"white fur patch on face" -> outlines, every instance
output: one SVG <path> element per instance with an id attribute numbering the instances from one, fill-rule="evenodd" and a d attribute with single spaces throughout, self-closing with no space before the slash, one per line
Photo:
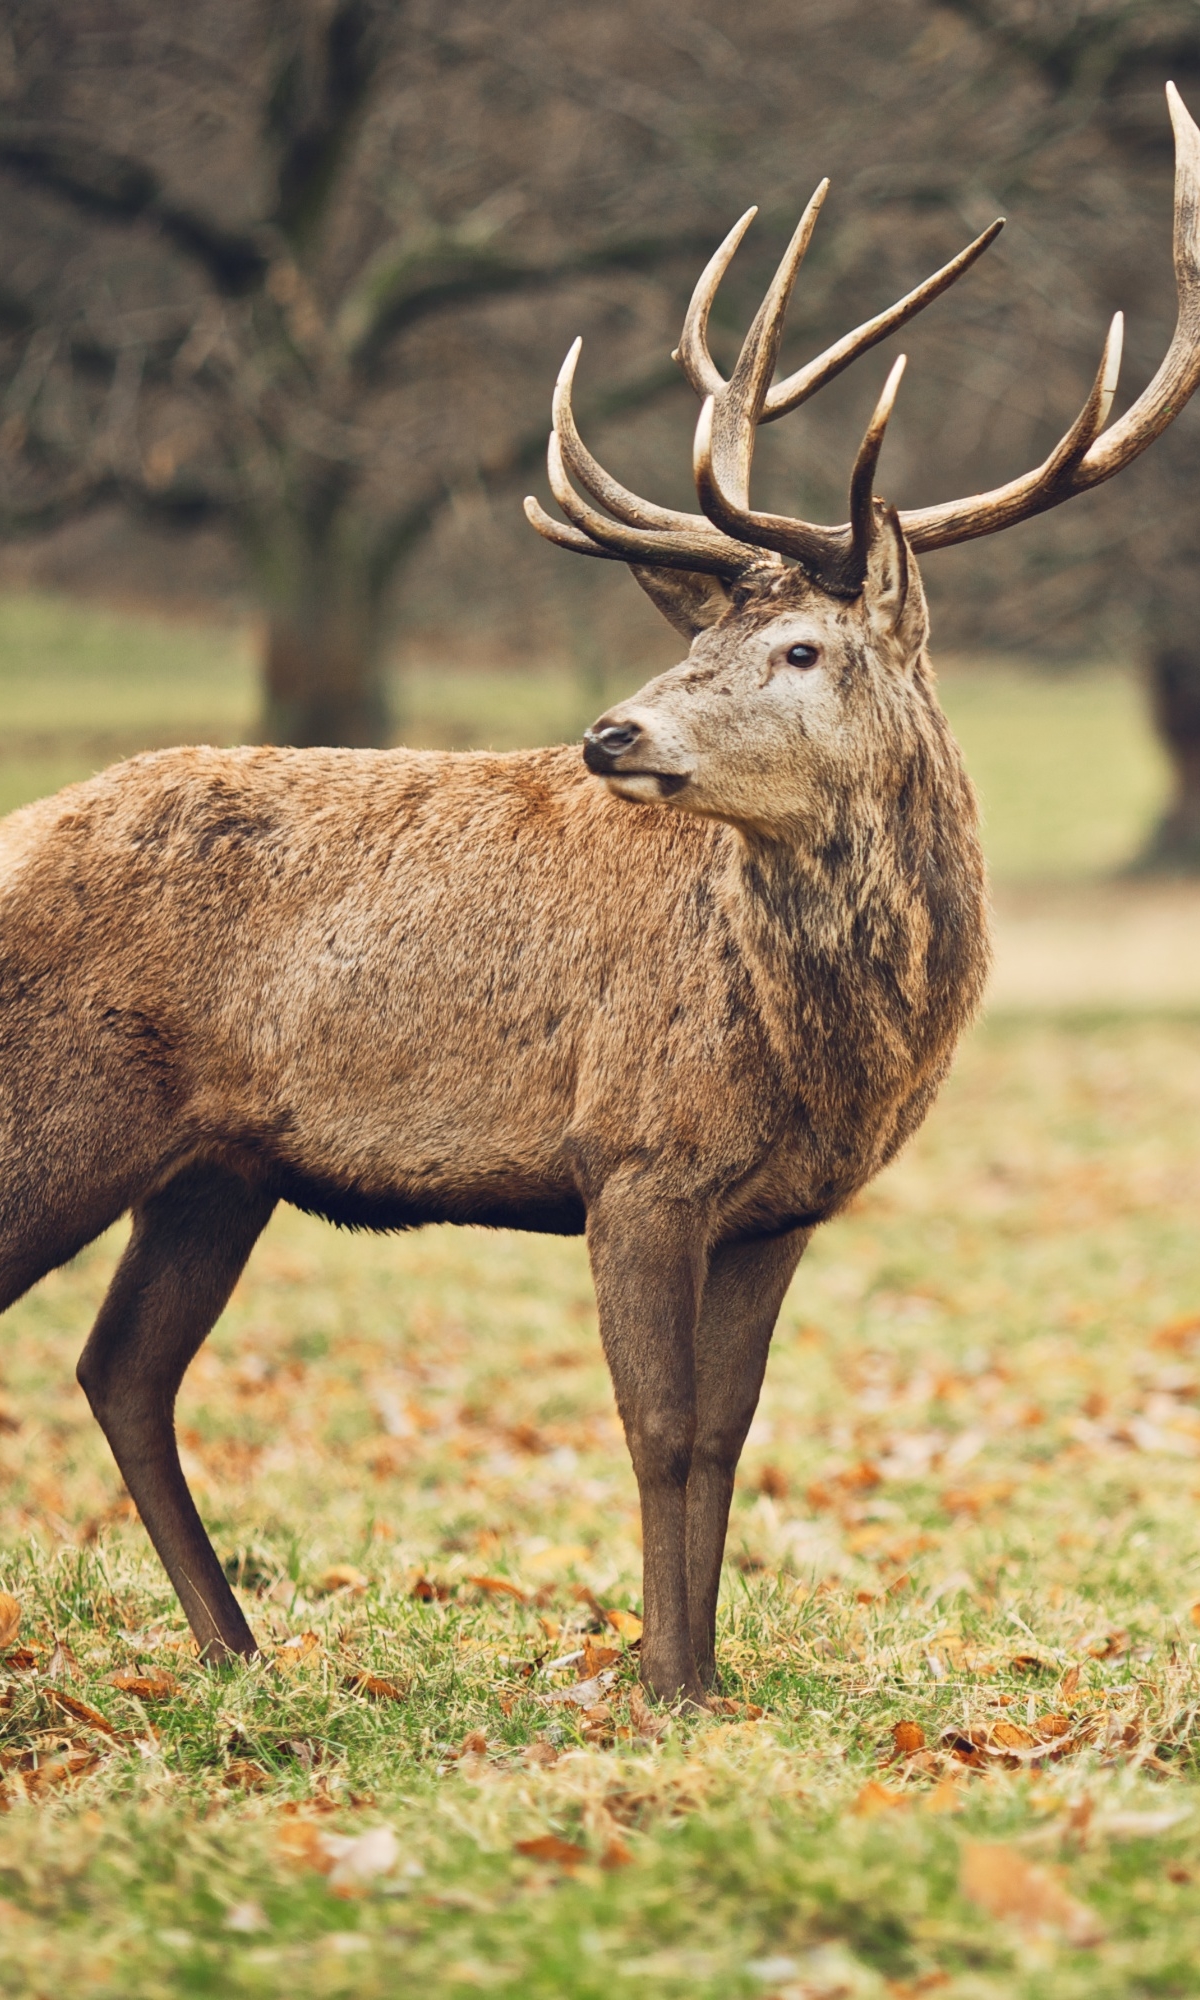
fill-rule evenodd
<path id="1" fill-rule="evenodd" d="M 659 804 L 667 797 L 675 795 L 687 781 L 687 777 L 672 777 L 665 780 L 656 773 L 630 773 L 626 774 L 606 774 L 603 780 L 612 794 L 629 802 Z"/>

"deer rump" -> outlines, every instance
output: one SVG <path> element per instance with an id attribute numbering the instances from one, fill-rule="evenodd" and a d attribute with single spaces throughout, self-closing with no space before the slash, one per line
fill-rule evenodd
<path id="1" fill-rule="evenodd" d="M 937 700 L 916 553 L 998 530 L 1109 479 L 1164 430 L 1200 380 L 1200 134 L 1168 85 L 1176 142 L 1177 331 L 1155 379 L 1108 429 L 1121 338 L 1117 318 L 1083 410 L 1042 467 L 990 493 L 900 515 L 874 498 L 874 476 L 903 364 L 894 365 L 851 470 L 849 523 L 833 529 L 752 510 L 748 489 L 756 429 L 796 406 L 963 275 L 996 237 L 996 224 L 931 279 L 780 383 L 773 381 L 784 315 L 826 188 L 811 200 L 727 381 L 707 350 L 712 296 L 752 217 L 743 217 L 702 274 L 685 321 L 678 359 L 702 402 L 695 443 L 696 516 L 646 502 L 610 476 L 581 441 L 570 402 L 578 344 L 559 375 L 547 472 L 563 521 L 526 502 L 537 531 L 574 552 L 625 563 L 690 646 L 684 660 L 596 720 L 583 747 L 515 755 L 181 750 L 139 758 L 0 825 L 0 1310 L 129 1209 L 133 1232 L 78 1367 L 80 1380 L 206 1657 L 253 1653 L 254 1639 L 204 1531 L 180 1469 L 172 1416 L 178 1387 L 279 1198 L 358 1226 L 465 1220 L 587 1235 L 603 1342 L 639 1488 L 643 1530 L 643 1680 L 656 1695 L 702 1702 L 715 1677 L 715 1614 L 730 1500 L 780 1304 L 809 1234 L 888 1159 L 926 1110 L 981 994 L 987 961 L 986 893 L 973 796 Z"/>

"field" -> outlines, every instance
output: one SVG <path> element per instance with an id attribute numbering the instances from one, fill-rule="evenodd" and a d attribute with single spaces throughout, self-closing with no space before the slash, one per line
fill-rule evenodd
<path id="1" fill-rule="evenodd" d="M 469 1231 L 352 1239 L 287 1213 L 274 1222 L 181 1397 L 180 1429 L 199 1501 L 265 1649 L 254 1667 L 203 1670 L 71 1375 L 119 1245 L 119 1231 L 42 1284 L 0 1326 L 0 1659 L 0 1993 L 24 1996 L 292 1995 L 747 1996 L 792 2000 L 937 1993 L 951 2000 L 1193 1994 L 1200 1949 L 1200 1537 L 1200 1023 L 1181 1012 L 1067 1015 L 997 1012 L 971 1037 L 940 1105 L 904 1158 L 813 1244 L 786 1304 L 735 1504 L 721 1620 L 722 1708 L 698 1720 L 656 1712 L 635 1691 L 639 1564 L 634 1490 L 599 1356 L 584 1253 L 572 1243 Z M 1113 671 L 1046 680 L 960 669 L 946 691 L 988 804 L 990 848 L 1001 879 L 1068 885 L 1127 856 L 1152 814 L 1162 779 L 1130 683 Z M 8 803 L 138 742 L 243 729 L 251 692 L 246 641 L 18 600 L 0 609 Z M 410 694 L 412 734 L 458 741 L 466 715 L 489 734 L 488 687 L 439 695 L 434 674 Z M 576 691 L 551 677 L 520 689 L 532 736 L 571 727 Z"/>

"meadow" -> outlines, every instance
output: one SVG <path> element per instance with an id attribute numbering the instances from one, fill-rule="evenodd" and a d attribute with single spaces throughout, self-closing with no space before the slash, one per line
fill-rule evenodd
<path id="1" fill-rule="evenodd" d="M 0 1324 L 0 1990 L 18 1996 L 298 1995 L 727 1996 L 806 2000 L 934 1994 L 957 2000 L 1189 1995 L 1200 1955 L 1200 1254 L 1200 1021 L 1168 1011 L 991 1014 L 969 1040 L 938 1108 L 904 1156 L 812 1245 L 786 1302 L 735 1502 L 720 1619 L 721 1702 L 699 1719 L 654 1709 L 635 1686 L 640 1579 L 635 1492 L 601 1360 L 582 1246 L 477 1230 L 350 1238 L 286 1211 L 272 1225 L 181 1395 L 180 1434 L 199 1503 L 264 1649 L 254 1665 L 204 1669 L 72 1377 L 75 1359 L 120 1248 L 119 1230 L 42 1284 Z M 987 805 L 989 850 L 1000 882 L 1082 882 L 1128 857 L 1153 814 L 1163 780 L 1134 685 L 1114 668 L 1048 677 L 958 665 L 945 693 Z M 3 803 L 10 804 L 145 742 L 238 736 L 252 711 L 249 639 L 16 598 L 0 604 Z M 429 671 L 406 684 L 406 734 L 421 742 L 553 737 L 577 726 L 581 695 L 566 673 L 501 682 Z"/>

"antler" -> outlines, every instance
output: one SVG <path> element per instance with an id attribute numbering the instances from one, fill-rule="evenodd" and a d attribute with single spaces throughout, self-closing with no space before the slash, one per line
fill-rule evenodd
<path id="1" fill-rule="evenodd" d="M 824 590 L 853 597 L 862 587 L 873 524 L 873 479 L 883 438 L 905 363 L 894 364 L 854 461 L 848 524 L 832 528 L 751 510 L 749 483 L 756 429 L 797 407 L 868 349 L 904 324 L 967 271 L 1004 226 L 999 220 L 919 287 L 845 336 L 779 384 L 771 386 L 786 309 L 829 183 L 823 180 L 810 200 L 726 382 L 713 361 L 706 342 L 709 314 L 721 279 L 757 211 L 750 208 L 729 233 L 701 275 L 686 315 L 676 358 L 703 402 L 695 436 L 694 469 L 702 515 L 675 512 L 639 498 L 605 472 L 580 439 L 570 403 L 581 342 L 576 341 L 558 377 L 548 461 L 551 488 L 570 525 L 554 521 L 532 497 L 525 501 L 526 516 L 546 538 L 580 552 L 638 564 L 685 568 L 734 577 L 794 559 Z M 988 534 L 1052 507 L 1112 476 L 1148 446 L 1176 415 L 1200 381 L 1200 135 L 1173 84 L 1166 86 L 1176 145 L 1174 256 L 1179 306 L 1174 338 L 1156 377 L 1122 419 L 1104 432 L 1116 385 L 1123 329 L 1122 315 L 1114 316 L 1092 391 L 1072 426 L 1041 467 L 991 492 L 899 515 L 908 540 L 917 552 Z M 573 489 L 570 476 L 607 512 L 601 514 Z"/>

